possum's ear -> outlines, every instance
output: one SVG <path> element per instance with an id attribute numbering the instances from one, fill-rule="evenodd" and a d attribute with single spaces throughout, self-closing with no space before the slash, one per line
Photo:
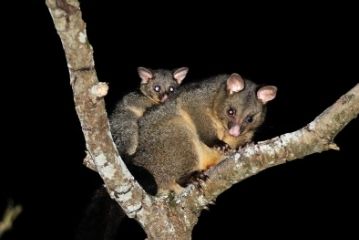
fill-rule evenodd
<path id="1" fill-rule="evenodd" d="M 181 84 L 181 83 L 186 76 L 188 72 L 189 69 L 186 67 L 182 67 L 177 69 L 173 72 L 173 76 L 177 83 L 180 84 Z"/>
<path id="2" fill-rule="evenodd" d="M 239 92 L 244 89 L 244 81 L 242 77 L 238 74 L 237 73 L 233 73 L 227 80 L 227 90 L 230 95 L 234 93 Z"/>
<path id="3" fill-rule="evenodd" d="M 273 86 L 263 86 L 265 87 L 261 87 L 257 92 L 257 98 L 264 104 L 265 104 L 269 101 L 273 100 L 276 96 L 277 91 L 277 87 Z"/>
<path id="4" fill-rule="evenodd" d="M 144 84 L 149 83 L 147 82 L 153 78 L 153 73 L 151 69 L 146 68 L 142 67 L 138 67 L 137 70 L 138 74 L 141 79 L 141 84 Z"/>

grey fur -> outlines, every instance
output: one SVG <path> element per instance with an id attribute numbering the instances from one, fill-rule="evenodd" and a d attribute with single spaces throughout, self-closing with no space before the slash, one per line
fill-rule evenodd
<path id="1" fill-rule="evenodd" d="M 133 155 L 136 150 L 138 142 L 138 121 L 146 110 L 151 107 L 162 103 L 161 98 L 164 102 L 171 94 L 169 90 L 170 88 L 177 89 L 182 81 L 188 70 L 187 68 L 180 68 L 172 71 L 161 69 L 153 70 L 141 67 L 139 67 L 137 71 L 145 71 L 149 78 L 145 81 L 143 80 L 140 87 L 140 92 L 132 92 L 123 97 L 123 98 L 116 106 L 110 117 L 110 124 L 113 137 L 120 154 Z M 180 80 L 176 75 L 178 72 L 183 73 Z M 159 86 L 160 89 L 157 93 L 154 89 L 155 86 Z"/>
<path id="2" fill-rule="evenodd" d="M 249 80 L 245 80 L 245 87 L 242 91 L 231 94 L 227 91 L 227 80 L 231 75 L 220 75 L 201 82 L 187 85 L 182 87 L 177 98 L 147 112 L 139 122 L 139 143 L 137 151 L 134 155 L 133 160 L 133 164 L 146 168 L 154 177 L 159 191 L 176 190 L 180 186 L 174 186 L 179 179 L 194 171 L 200 171 L 204 169 L 198 169 L 199 159 L 198 145 L 203 146 L 204 152 L 209 151 L 209 156 L 216 155 L 210 147 L 220 140 L 225 142 L 228 140 L 219 136 L 219 128 L 213 120 L 213 115 L 220 123 L 220 128 L 227 132 L 231 124 L 228 118 L 227 110 L 229 106 L 235 107 L 237 112 L 236 118 L 242 121 L 241 126 L 243 133 L 235 139 L 235 142 L 230 144 L 233 149 L 250 141 L 257 127 L 262 124 L 265 114 L 265 104 L 261 103 L 256 96 L 257 85 Z M 256 114 L 251 123 L 246 123 L 242 120 L 249 114 Z M 183 119 L 190 117 L 190 122 Z"/>

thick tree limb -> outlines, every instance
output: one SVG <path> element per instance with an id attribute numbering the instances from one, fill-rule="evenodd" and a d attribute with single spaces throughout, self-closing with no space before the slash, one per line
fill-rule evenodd
<path id="1" fill-rule="evenodd" d="M 339 150 L 339 148 L 333 141 L 335 137 L 352 119 L 356 118 L 359 113 L 359 83 L 356 86 L 343 96 L 305 127 L 294 132 L 281 135 L 272 139 L 247 146 L 234 153 L 230 157 L 214 168 L 208 171 L 209 178 L 206 182 L 202 182 L 201 189 L 189 189 L 184 193 L 186 201 L 190 201 L 192 206 L 197 206 L 199 210 L 205 208 L 207 204 L 215 199 L 215 198 L 234 184 L 243 180 L 266 169 L 292 160 L 299 159 L 311 154 L 329 150 Z"/>
<path id="2" fill-rule="evenodd" d="M 103 98 L 107 93 L 108 88 L 106 84 L 98 82 L 94 65 L 92 48 L 87 39 L 86 26 L 82 19 L 78 0 L 47 0 L 46 3 L 49 9 L 57 31 L 61 39 L 65 53 L 71 80 L 70 81 L 74 94 L 74 98 L 76 109 L 86 141 L 86 147 L 95 163 L 96 168 L 103 179 L 111 195 L 120 203 L 122 207 L 129 216 L 133 216 L 136 210 L 150 204 L 152 200 L 144 191 L 134 179 L 122 161 L 113 142 L 111 135 Z"/>
<path id="3" fill-rule="evenodd" d="M 149 196 L 134 179 L 119 156 L 111 135 L 103 98 L 107 93 L 108 88 L 106 84 L 98 82 L 94 66 L 92 48 L 87 39 L 85 24 L 81 18 L 81 13 L 78 0 L 47 0 L 46 3 L 52 16 L 57 31 L 61 39 L 65 52 L 70 74 L 70 81 L 74 94 L 76 109 L 84 134 L 88 153 L 85 162 L 91 169 L 97 170 L 103 179 L 110 194 L 121 206 L 128 216 L 134 218 L 141 223 L 147 234 L 149 239 L 190 239 L 192 230 L 198 219 L 200 212 L 221 193 L 236 183 L 267 168 L 314 153 L 338 148 L 333 142 L 334 138 L 347 123 L 359 114 L 359 84 L 304 128 L 257 144 L 252 144 L 230 154 L 227 159 L 217 166 L 207 171 L 209 177 L 206 181 L 201 183 L 201 188 L 197 188 L 191 185 L 180 195 L 174 198 Z"/>

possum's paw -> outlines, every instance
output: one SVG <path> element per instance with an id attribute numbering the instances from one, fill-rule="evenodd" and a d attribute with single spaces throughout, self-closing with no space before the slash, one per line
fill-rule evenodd
<path id="1" fill-rule="evenodd" d="M 177 182 L 179 184 L 184 187 L 185 187 L 190 184 L 200 185 L 201 182 L 205 182 L 208 178 L 208 177 L 205 173 L 205 171 L 195 171 L 180 178 Z"/>
<path id="2" fill-rule="evenodd" d="M 231 149 L 229 145 L 225 143 L 224 143 L 220 145 L 215 145 L 214 148 L 216 150 L 222 154 L 223 155 L 227 155 L 233 151 L 233 149 Z"/>

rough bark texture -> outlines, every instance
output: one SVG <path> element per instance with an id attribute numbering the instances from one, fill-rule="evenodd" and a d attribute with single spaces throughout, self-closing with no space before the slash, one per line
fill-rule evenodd
<path id="1" fill-rule="evenodd" d="M 313 121 L 302 129 L 256 144 L 252 144 L 230 154 L 227 159 L 217 166 L 207 171 L 208 179 L 204 182 L 199 183 L 201 187 L 189 185 L 182 194 L 178 196 L 150 197 L 137 183 L 126 167 L 117 151 L 110 132 L 103 98 L 106 94 L 108 89 L 106 84 L 98 82 L 95 70 L 91 47 L 87 39 L 85 24 L 81 18 L 81 12 L 77 0 L 48 0 L 46 1 L 64 48 L 70 74 L 70 81 L 74 94 L 76 109 L 85 138 L 88 155 L 85 160 L 85 164 L 93 170 L 97 170 L 103 179 L 110 194 L 121 206 L 130 218 L 134 218 L 141 224 L 150 239 L 190 239 L 192 230 L 198 219 L 200 212 L 220 194 L 234 184 L 267 168 L 306 156 L 310 154 L 338 148 L 333 142 L 334 138 L 347 123 L 359 114 L 359 84 L 341 98 Z"/>
<path id="2" fill-rule="evenodd" d="M 74 100 L 76 109 L 86 141 L 86 147 L 90 156 L 94 160 L 96 168 L 103 179 L 111 196 L 119 202 L 124 210 L 132 218 L 138 209 L 142 209 L 151 204 L 151 198 L 146 195 L 144 191 L 138 184 L 128 170 L 121 159 L 113 142 L 110 131 L 103 98 L 106 95 L 108 87 L 105 83 L 99 83 L 97 77 L 94 65 L 92 48 L 87 39 L 86 26 L 82 19 L 78 0 L 48 0 L 46 3 L 49 9 L 64 48 L 70 76 L 70 81 L 74 94 Z"/>
<path id="3" fill-rule="evenodd" d="M 198 199 L 202 199 L 202 208 L 205 208 L 208 203 L 212 201 L 220 194 L 229 188 L 234 184 L 270 167 L 285 163 L 285 162 L 303 158 L 308 155 L 315 153 L 319 153 L 328 150 L 339 150 L 339 148 L 333 141 L 335 137 L 352 119 L 356 118 L 359 112 L 359 84 L 358 84 L 344 95 L 306 126 L 294 132 L 281 135 L 272 139 L 261 142 L 255 145 L 251 144 L 237 151 L 216 167 L 208 171 L 209 178 L 206 182 L 202 182 L 201 188 L 187 191 L 186 199 L 194 204 L 198 204 Z"/>

